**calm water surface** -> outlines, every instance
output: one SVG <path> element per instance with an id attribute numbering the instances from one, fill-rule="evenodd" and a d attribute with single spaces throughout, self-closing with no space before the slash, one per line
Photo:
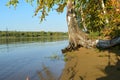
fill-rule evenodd
<path id="1" fill-rule="evenodd" d="M 9 43 L 0 44 L 0 80 L 25 80 L 27 76 L 31 79 L 29 80 L 34 80 L 51 79 L 58 80 L 61 74 L 64 67 L 65 63 L 63 59 L 63 54 L 62 56 L 61 49 L 62 49 L 67 46 L 68 42 L 67 40 L 54 41 L 50 42 L 42 41 L 37 40 L 39 41 L 33 41 L 27 42 L 23 41 L 21 42 L 12 42 L 8 44 Z M 59 58 L 54 58 L 55 56 L 59 56 Z"/>

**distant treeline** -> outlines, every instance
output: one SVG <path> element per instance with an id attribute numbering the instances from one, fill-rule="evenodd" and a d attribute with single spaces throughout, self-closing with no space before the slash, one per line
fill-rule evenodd
<path id="1" fill-rule="evenodd" d="M 50 37 L 54 36 L 57 37 L 61 36 L 66 37 L 67 36 L 67 32 L 47 32 L 43 31 L 37 32 L 31 32 L 17 31 L 0 31 L 0 37 Z"/>

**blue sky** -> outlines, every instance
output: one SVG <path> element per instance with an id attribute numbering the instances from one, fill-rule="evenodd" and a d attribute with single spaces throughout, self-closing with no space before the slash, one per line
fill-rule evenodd
<path id="1" fill-rule="evenodd" d="M 67 30 L 66 15 L 66 11 L 63 12 L 65 13 L 59 14 L 56 12 L 55 11 L 51 12 L 50 12 L 49 17 L 48 15 L 45 22 L 44 20 L 41 24 L 40 22 L 40 18 L 39 20 L 40 15 L 33 17 L 32 17 L 34 14 L 35 9 L 35 5 L 31 6 L 31 5 L 24 2 L 24 0 L 20 1 L 22 2 L 20 3 L 19 4 L 15 10 L 14 7 L 9 8 L 5 6 L 5 5 L 8 0 L 1 0 L 0 3 L 0 30 L 6 30 L 7 27 L 9 29 L 7 30 L 16 31 L 14 30 L 19 31 L 53 31 L 66 32 Z"/>

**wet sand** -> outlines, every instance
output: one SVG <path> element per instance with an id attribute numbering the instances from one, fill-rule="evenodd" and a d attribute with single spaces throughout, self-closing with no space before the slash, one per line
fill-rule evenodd
<path id="1" fill-rule="evenodd" d="M 105 51 L 101 51 L 101 52 L 96 49 L 97 50 L 93 49 L 89 49 L 81 48 L 79 50 L 71 52 L 65 54 L 66 58 L 66 63 L 65 67 L 61 76 L 61 79 L 59 80 L 120 80 L 120 56 L 117 54 L 113 52 Z"/>

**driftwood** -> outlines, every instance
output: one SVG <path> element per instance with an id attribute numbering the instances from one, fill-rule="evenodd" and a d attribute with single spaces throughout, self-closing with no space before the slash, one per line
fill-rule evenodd
<path id="1" fill-rule="evenodd" d="M 85 46 L 80 45 L 75 48 L 71 49 L 70 47 L 67 47 L 61 51 L 64 53 L 70 51 L 75 50 L 81 47 L 90 48 L 95 48 L 96 47 L 100 49 L 107 49 L 115 46 L 120 45 L 120 37 L 115 37 L 117 38 L 114 38 L 110 40 L 96 40 L 94 41 L 90 40 L 86 41 L 86 43 L 84 43 L 84 40 L 83 42 L 84 44 L 89 44 Z M 70 45 L 69 44 L 69 46 L 70 46 Z"/>
<path id="2" fill-rule="evenodd" d="M 110 40 L 97 40 L 96 47 L 106 49 L 104 48 L 109 48 L 120 44 L 120 37 L 115 37 L 117 38 L 114 38 Z"/>

